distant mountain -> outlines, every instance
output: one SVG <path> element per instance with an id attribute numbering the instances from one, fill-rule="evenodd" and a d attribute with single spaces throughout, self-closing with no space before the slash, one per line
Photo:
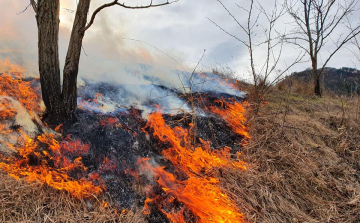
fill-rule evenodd
<path id="1" fill-rule="evenodd" d="M 339 94 L 351 94 L 355 93 L 360 94 L 360 70 L 352 68 L 345 67 L 338 69 L 336 68 L 326 67 L 324 71 L 324 75 L 321 81 L 326 91 L 330 91 Z M 296 80 L 303 81 L 307 83 L 313 83 L 312 74 L 311 68 L 306 70 L 292 73 L 289 77 Z"/>

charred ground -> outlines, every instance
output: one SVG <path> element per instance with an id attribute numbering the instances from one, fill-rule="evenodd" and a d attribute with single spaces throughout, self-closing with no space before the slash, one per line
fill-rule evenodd
<path id="1" fill-rule="evenodd" d="M 91 148 L 88 154 L 83 157 L 83 163 L 90 171 L 94 171 L 103 168 L 101 176 L 105 181 L 106 185 L 106 189 L 113 201 L 116 208 L 123 209 L 141 209 L 144 205 L 146 197 L 143 191 L 135 188 L 142 188 L 148 185 L 156 185 L 144 177 L 136 179 L 125 171 L 129 169 L 137 169 L 136 162 L 139 157 L 150 157 L 155 164 L 162 166 L 166 166 L 166 170 L 175 174 L 174 168 L 171 163 L 162 157 L 161 152 L 171 146 L 156 139 L 152 134 L 152 130 L 148 128 L 143 129 L 146 125 L 146 121 L 142 116 L 142 111 L 135 108 L 131 108 L 127 110 L 122 110 L 116 113 L 105 114 L 79 109 L 77 115 L 78 122 L 70 127 L 63 128 L 63 135 L 71 135 L 72 138 L 80 139 L 84 143 L 89 144 Z M 215 93 L 211 92 L 209 94 L 203 93 L 194 93 L 196 96 L 196 110 L 208 113 L 196 116 L 196 138 L 196 144 L 200 144 L 199 138 L 206 141 L 211 141 L 213 149 L 217 149 L 227 147 L 232 149 L 234 153 L 241 150 L 241 142 L 243 138 L 232 131 L 232 130 L 221 117 L 214 115 L 209 116 L 208 106 L 224 106 L 219 102 L 213 100 L 219 100 Z M 162 115 L 170 127 L 178 126 L 186 128 L 194 121 L 193 115 L 180 113 L 175 115 L 171 114 Z M 167 218 L 154 206 L 151 209 L 151 215 L 146 218 L 150 222 L 168 222 Z M 104 89 L 101 93 L 105 95 L 111 93 L 117 93 L 116 87 L 108 89 L 106 84 L 97 86 L 97 90 Z M 112 167 L 104 170 L 103 163 L 105 159 L 110 160 Z M 235 100 L 243 100 L 243 98 L 234 98 L 230 95 L 226 95 L 228 99 Z M 187 176 L 176 173 L 179 178 L 185 180 Z M 190 219 L 195 217 L 191 211 L 187 210 Z M 158 188 L 156 193 L 163 194 L 161 188 Z M 184 206 L 181 202 L 177 202 L 179 207 Z M 95 99 L 90 97 L 85 99 L 91 101 Z M 180 97 L 187 97 L 187 95 L 181 95 L 177 93 Z M 224 95 L 220 98 L 224 99 Z"/>

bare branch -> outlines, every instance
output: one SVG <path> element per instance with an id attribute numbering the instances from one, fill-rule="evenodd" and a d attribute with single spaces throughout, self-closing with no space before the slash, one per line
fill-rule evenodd
<path id="1" fill-rule="evenodd" d="M 228 13 L 233 19 L 241 28 L 246 34 L 247 32 L 247 31 L 240 23 L 235 17 L 228 9 L 220 0 L 217 0 Z"/>
<path id="2" fill-rule="evenodd" d="M 124 8 L 131 9 L 142 9 L 158 7 L 168 5 L 179 1 L 180 0 L 175 0 L 171 2 L 168 1 L 164 3 L 157 4 L 153 4 L 152 0 L 151 1 L 149 5 L 139 6 L 129 6 L 124 3 L 119 3 L 118 0 L 113 0 L 115 1 L 105 4 L 104 4 L 96 9 L 93 13 L 88 24 L 86 25 L 85 29 L 86 31 L 89 27 L 90 28 L 94 21 L 97 14 L 102 10 L 108 7 L 115 6 L 115 5 L 120 6 Z"/>
<path id="3" fill-rule="evenodd" d="M 306 54 L 307 53 L 304 52 L 300 53 L 296 59 L 292 62 L 292 64 L 286 66 L 286 69 L 281 72 L 280 73 L 276 75 L 275 79 L 264 89 L 264 93 L 265 92 L 272 86 L 278 82 L 284 75 L 286 73 L 294 66 L 299 63 L 301 63 L 303 62 L 303 58 L 304 58 Z"/>
<path id="4" fill-rule="evenodd" d="M 36 0 L 30 0 L 30 4 L 31 4 L 35 13 L 37 13 L 37 5 L 35 1 Z"/>
<path id="5" fill-rule="evenodd" d="M 102 10 L 108 7 L 110 7 L 116 5 L 116 3 L 119 1 L 117 0 L 114 1 L 110 3 L 105 4 L 99 7 L 94 11 L 88 24 L 85 26 L 85 30 L 87 30 L 93 23 L 97 14 Z"/>
<path id="6" fill-rule="evenodd" d="M 17 15 L 24 13 L 29 7 L 30 7 L 31 3 L 28 5 L 27 5 L 25 9 L 17 13 Z"/>
<path id="7" fill-rule="evenodd" d="M 138 42 L 144 44 L 153 48 L 157 50 L 162 53 L 168 57 L 177 64 L 178 64 L 179 68 L 180 66 L 185 73 L 186 71 L 186 70 L 180 62 L 179 62 L 170 55 L 157 47 L 151 44 L 137 39 L 129 38 L 122 38 L 120 39 L 127 40 Z"/>
<path id="8" fill-rule="evenodd" d="M 216 23 L 212 20 L 210 18 L 206 18 L 210 21 L 216 26 L 224 32 L 230 36 L 234 38 L 243 44 L 248 47 L 248 43 L 240 39 L 234 35 L 230 33 Z"/>
<path id="9" fill-rule="evenodd" d="M 63 8 L 63 6 L 61 9 L 65 10 L 70 13 L 74 13 L 75 11 L 75 10 L 67 8 Z"/>
<path id="10" fill-rule="evenodd" d="M 355 32 L 350 32 L 346 37 L 337 47 L 329 56 L 323 65 L 321 69 L 320 74 L 322 74 L 327 64 L 330 60 L 335 54 L 337 51 L 341 49 L 343 45 L 344 45 L 348 42 L 354 38 L 359 34 L 360 34 L 360 26 L 359 26 L 354 30 L 358 30 Z"/>
<path id="11" fill-rule="evenodd" d="M 190 94 L 192 94 L 193 81 L 193 77 L 197 68 L 201 62 L 205 55 L 206 51 L 206 49 L 204 49 L 203 53 L 200 59 L 194 68 L 192 73 L 191 74 L 190 78 L 189 78 Z"/>

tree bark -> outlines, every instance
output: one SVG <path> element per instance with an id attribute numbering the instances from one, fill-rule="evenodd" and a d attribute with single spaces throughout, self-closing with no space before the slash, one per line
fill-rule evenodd
<path id="1" fill-rule="evenodd" d="M 52 119 L 59 119 L 61 111 L 61 106 L 60 101 L 61 95 L 60 76 L 58 44 L 59 24 L 59 20 L 60 0 L 38 0 L 37 11 L 36 17 L 38 29 L 38 47 L 39 69 L 43 100 L 47 109 L 46 114 L 48 117 L 52 117 Z"/>
<path id="2" fill-rule="evenodd" d="M 63 81 L 62 102 L 64 111 L 63 112 L 65 117 L 73 122 L 75 118 L 75 113 L 77 106 L 77 79 L 83 38 L 85 33 L 85 28 L 87 20 L 87 16 L 89 9 L 91 0 L 80 0 L 77 9 L 70 39 L 66 58 L 65 63 L 63 75 L 64 76 Z"/>
<path id="3" fill-rule="evenodd" d="M 320 83 L 320 77 L 321 75 L 318 70 L 317 65 L 317 60 L 313 58 L 312 61 L 313 78 L 314 84 L 314 91 L 315 95 L 319 96 L 320 98 L 322 95 L 322 91 Z"/>
<path id="4" fill-rule="evenodd" d="M 320 97 L 322 96 L 322 92 L 320 82 L 320 76 L 317 76 L 317 78 L 314 78 L 314 82 L 315 90 L 314 88 L 315 95 L 319 96 Z"/>

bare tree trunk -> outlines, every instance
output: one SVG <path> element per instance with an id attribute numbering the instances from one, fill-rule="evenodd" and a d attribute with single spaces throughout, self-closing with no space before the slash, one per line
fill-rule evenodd
<path id="1" fill-rule="evenodd" d="M 91 0 L 80 0 L 78 4 L 76 13 L 65 62 L 64 71 L 63 86 L 61 91 L 58 46 L 59 22 L 60 0 L 29 0 L 36 14 L 38 29 L 39 72 L 42 90 L 42 95 L 46 108 L 45 118 L 49 124 L 53 124 L 74 122 L 76 118 L 75 114 L 77 106 L 77 78 L 83 38 L 86 30 L 92 25 L 97 14 L 102 10 L 108 7 L 115 6 L 131 9 L 142 9 L 163 6 L 173 3 L 168 1 L 158 4 L 152 4 L 152 0 L 149 5 L 141 6 L 129 6 L 116 0 L 102 5 L 93 12 L 89 24 L 86 25 Z"/>
<path id="2" fill-rule="evenodd" d="M 62 99 L 63 108 L 64 108 L 63 114 L 65 118 L 71 121 L 75 121 L 75 113 L 77 106 L 77 79 L 83 38 L 85 33 L 85 28 L 87 20 L 87 16 L 89 9 L 91 0 L 80 0 L 77 9 L 74 23 L 70 39 L 66 58 L 65 62 L 64 71 Z"/>
<path id="3" fill-rule="evenodd" d="M 314 76 L 314 82 L 315 90 L 314 88 L 315 95 L 319 96 L 320 97 L 322 96 L 322 92 L 320 82 L 320 76 Z"/>
<path id="4" fill-rule="evenodd" d="M 320 82 L 320 75 L 321 75 L 318 70 L 317 65 L 317 60 L 313 58 L 312 61 L 313 80 L 314 82 L 314 91 L 315 95 L 319 96 L 320 97 L 322 96 L 322 92 Z"/>
<path id="5" fill-rule="evenodd" d="M 59 57 L 58 46 L 59 20 L 60 0 L 43 1 L 38 1 L 37 15 L 36 15 L 38 30 L 38 47 L 39 67 L 40 79 L 42 90 L 42 94 L 43 100 L 47 109 L 47 116 L 58 120 L 61 112 L 61 106 L 60 101 L 61 93 L 60 78 Z"/>

